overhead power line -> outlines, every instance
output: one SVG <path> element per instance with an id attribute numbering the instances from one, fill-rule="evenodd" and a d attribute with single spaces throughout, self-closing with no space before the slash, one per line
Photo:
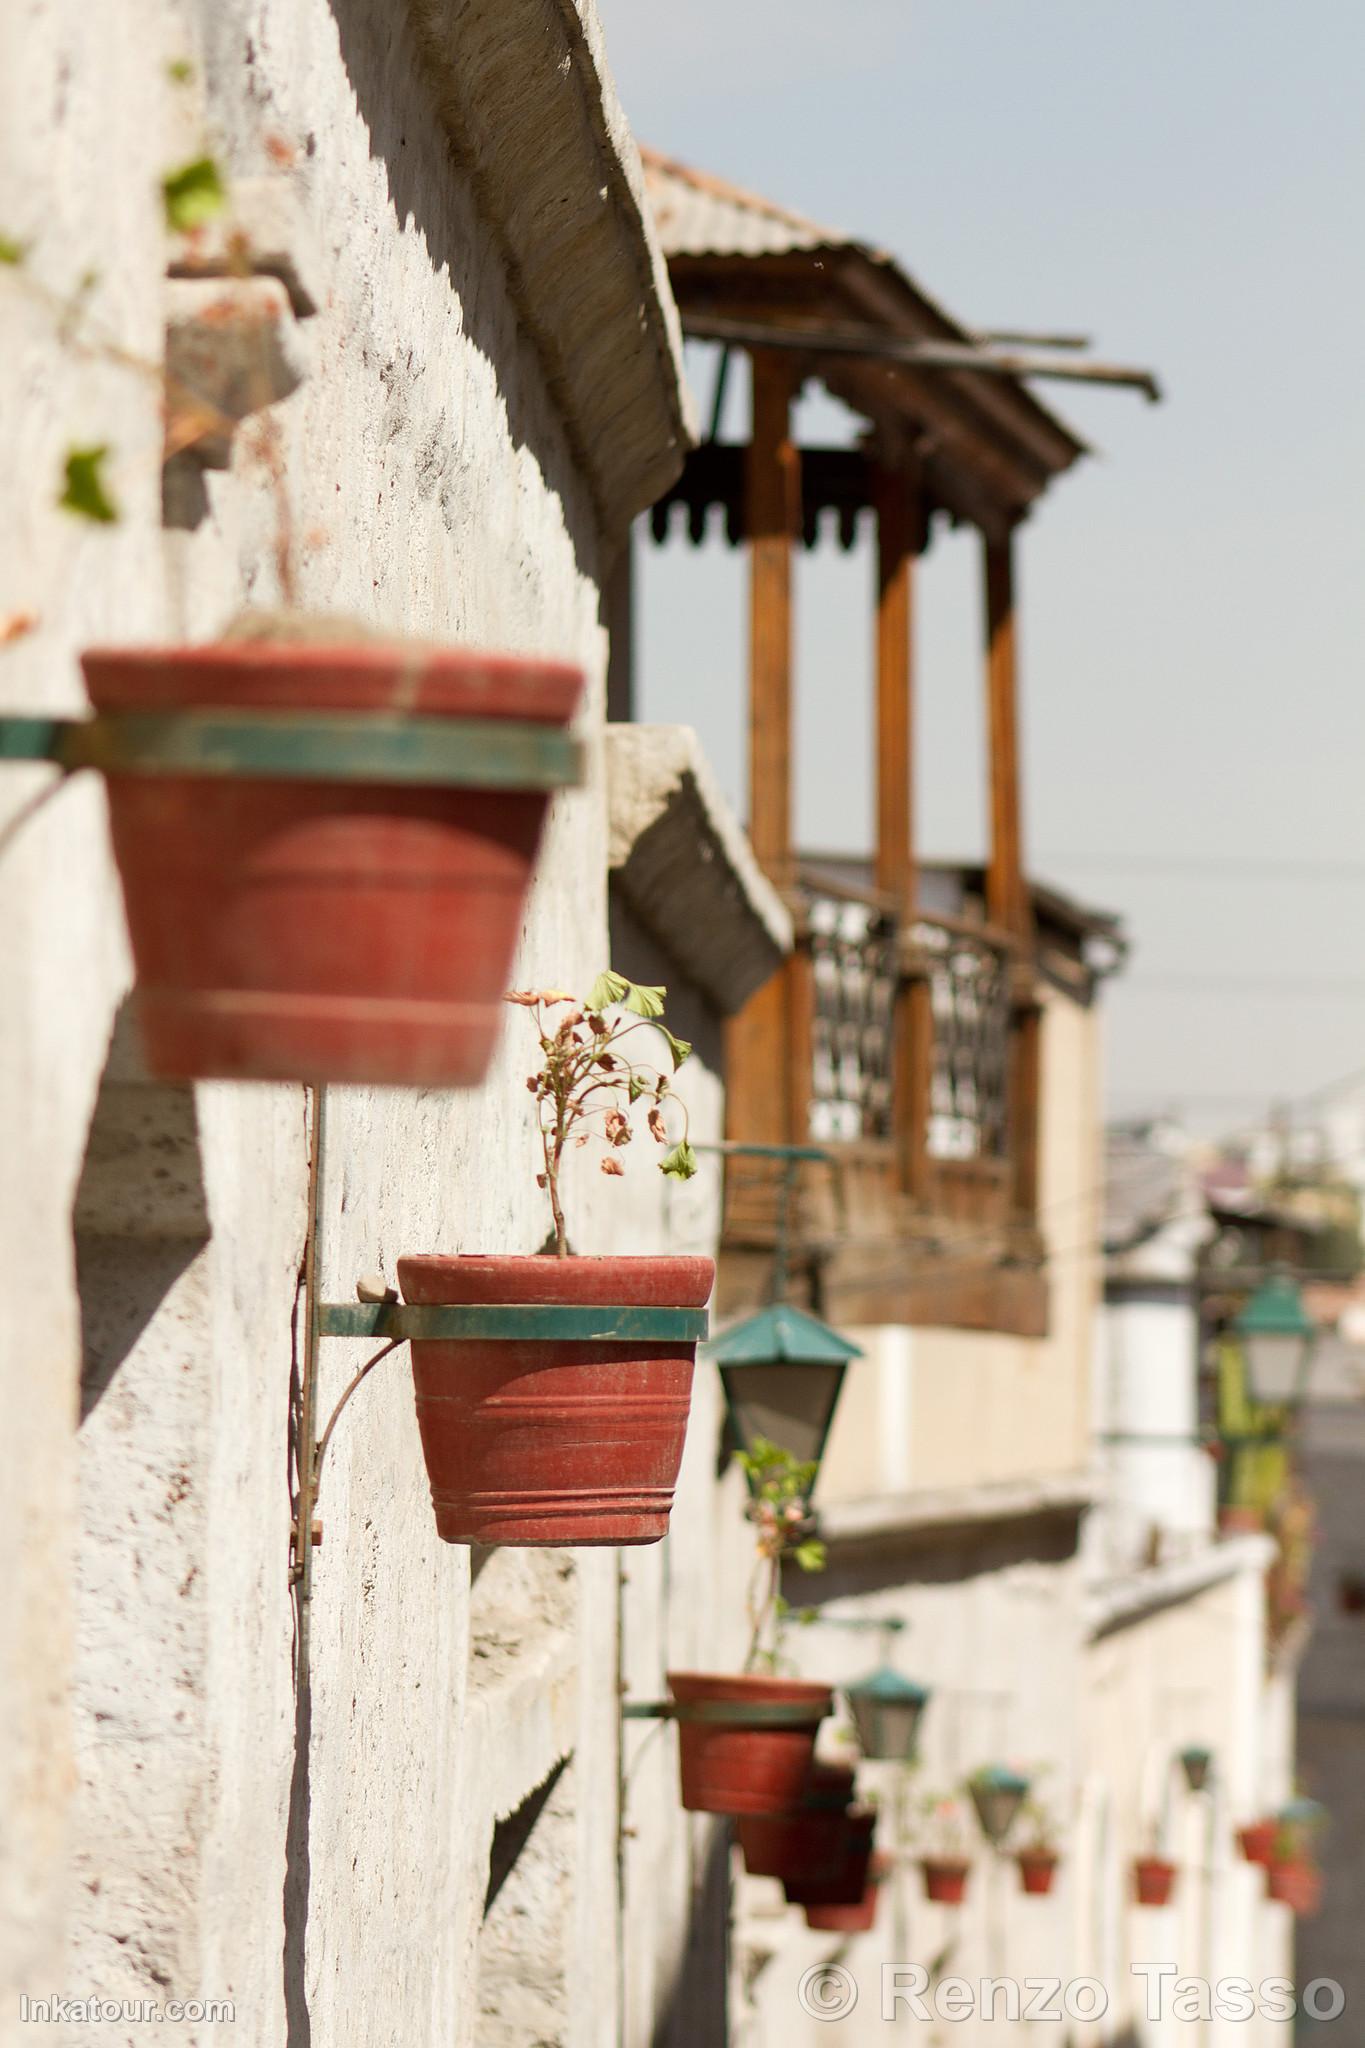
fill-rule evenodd
<path id="1" fill-rule="evenodd" d="M 1159 875 L 1209 881 L 1365 882 L 1365 860 L 1285 858 L 1255 855 L 1174 855 L 1072 850 L 1046 852 L 1037 857 L 1046 864 L 1069 865 L 1100 871 Z"/>

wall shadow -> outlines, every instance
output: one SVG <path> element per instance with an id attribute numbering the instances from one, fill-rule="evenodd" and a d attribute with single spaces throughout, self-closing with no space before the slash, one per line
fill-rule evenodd
<path id="1" fill-rule="evenodd" d="M 116 1015 L 91 1121 L 72 1214 L 76 1275 L 82 1327 L 81 1422 L 89 1416 L 174 1285 L 209 1240 L 210 1226 L 192 1085 L 155 1080 L 146 1071 L 137 1038 L 133 998 L 129 997 Z"/>

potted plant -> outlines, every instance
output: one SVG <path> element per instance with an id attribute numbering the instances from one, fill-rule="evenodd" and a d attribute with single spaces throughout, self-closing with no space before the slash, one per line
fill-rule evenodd
<path id="1" fill-rule="evenodd" d="M 1051 1893 L 1060 1856 L 1056 1841 L 1056 1831 L 1048 1810 L 1035 1796 L 1025 1801 L 1019 1816 L 1024 1835 L 1015 1853 L 1024 1893 L 1036 1896 L 1045 1896 Z"/>
<path id="2" fill-rule="evenodd" d="M 126 757 L 106 764 L 109 819 L 138 981 L 138 1014 L 149 1066 L 157 1075 L 462 1086 L 482 1081 L 491 1057 L 551 790 L 507 767 L 507 737 L 562 734 L 581 696 L 582 673 L 561 663 L 380 639 L 353 625 L 283 616 L 255 629 L 264 635 L 202 646 L 89 650 L 81 657 L 91 704 L 115 733 L 152 732 L 183 748 L 192 722 L 234 728 L 260 765 L 208 773 L 199 753 L 152 773 Z M 489 759 L 485 780 L 471 765 L 467 785 L 420 773 L 447 728 Z M 375 765 L 362 779 L 332 779 L 339 748 Z M 411 741 L 412 767 L 397 771 L 390 748 Z M 330 738 L 317 727 L 340 720 L 345 728 Z"/>
<path id="3" fill-rule="evenodd" d="M 877 1814 L 871 1803 L 847 1807 L 837 1859 L 826 1867 L 793 1872 L 783 1882 L 788 1903 L 806 1907 L 861 1910 L 867 1892 L 874 1848 Z"/>
<path id="4" fill-rule="evenodd" d="M 666 1532 L 690 1403 L 696 1340 L 622 1341 L 608 1317 L 600 1336 L 566 1339 L 554 1334 L 554 1308 L 701 1309 L 710 1295 L 715 1269 L 706 1257 L 571 1257 L 560 1188 L 567 1150 L 596 1142 L 605 1174 L 620 1176 L 622 1151 L 634 1138 L 633 1112 L 643 1102 L 663 1174 L 686 1179 L 696 1170 L 684 1108 L 672 1092 L 669 1073 L 636 1057 L 636 1033 L 661 1032 L 674 1071 L 690 1053 L 663 1025 L 664 989 L 640 987 L 609 971 L 599 977 L 582 1005 L 560 991 L 519 991 L 508 1000 L 527 1009 L 536 1024 L 540 1058 L 527 1083 L 535 1102 L 552 1228 L 549 1255 L 407 1256 L 398 1261 L 398 1279 L 406 1302 L 437 1306 L 502 1305 L 544 1310 L 545 1333 L 500 1340 L 414 1339 L 411 1346 L 418 1418 L 440 1536 L 448 1542 L 535 1545 L 618 1545 L 657 1542 Z M 682 1135 L 670 1142 L 669 1117 L 676 1117 Z"/>
<path id="5" fill-rule="evenodd" d="M 1320 1909 L 1323 1886 L 1322 1873 L 1312 1852 L 1310 1841 L 1299 1826 L 1277 1825 L 1271 1853 L 1266 1865 L 1266 1897 L 1289 1906 L 1296 1916 L 1312 1916 Z"/>
<path id="6" fill-rule="evenodd" d="M 583 691 L 579 668 L 536 657 L 452 649 L 379 634 L 358 621 L 300 613 L 290 485 L 278 407 L 300 384 L 281 337 L 280 282 L 261 290 L 277 261 L 253 247 L 251 209 L 207 154 L 165 174 L 161 195 L 177 268 L 222 281 L 196 316 L 171 319 L 165 353 L 154 360 L 131 353 L 91 315 L 91 277 L 69 296 L 47 286 L 11 237 L 3 255 L 8 276 L 55 324 L 58 343 L 155 382 L 164 409 L 163 481 L 170 496 L 173 479 L 228 466 L 234 439 L 272 514 L 271 554 L 281 610 L 241 621 L 210 645 L 90 649 L 81 660 L 96 720 L 71 751 L 38 757 L 102 769 L 137 978 L 139 1020 L 149 1068 L 167 1078 L 212 1077 L 467 1086 L 482 1080 L 490 1060 L 550 792 L 577 775 L 565 730 Z M 67 449 L 60 507 L 106 528 L 122 516 L 106 474 L 109 443 Z M 286 289 L 300 319 L 315 309 L 298 281 Z"/>
<path id="7" fill-rule="evenodd" d="M 892 1856 L 877 1852 L 869 1858 L 861 1897 L 854 1901 L 839 1902 L 806 1900 L 804 1908 L 807 1925 L 813 1930 L 847 1934 L 871 1931 L 875 1924 L 881 1890 L 895 1869 Z"/>
<path id="8" fill-rule="evenodd" d="M 780 1590 L 783 1562 L 788 1559 L 804 1572 L 823 1569 L 825 1549 L 812 1534 L 809 1495 L 817 1469 L 761 1438 L 735 1458 L 749 1481 L 748 1517 L 756 1530 L 756 1557 L 748 1597 L 750 1637 L 744 1672 L 737 1674 L 670 1672 L 667 1679 L 677 1709 L 683 1805 L 688 1810 L 743 1815 L 788 1814 L 804 1805 L 811 1782 L 818 1725 L 833 1710 L 832 1688 L 779 1674 L 782 1636 L 793 1611 Z"/>
<path id="9" fill-rule="evenodd" d="M 785 1879 L 807 1872 L 828 1871 L 836 1868 L 844 1854 L 848 1812 L 855 1798 L 855 1772 L 853 1766 L 817 1761 L 813 1764 L 799 1805 L 786 1812 L 740 1815 L 735 1831 L 749 1874 Z"/>
<path id="10" fill-rule="evenodd" d="M 958 1907 L 963 1903 L 972 1864 L 965 1810 L 956 1796 L 930 1793 L 923 1796 L 918 1806 L 914 1830 L 924 1844 L 918 1858 L 926 1896 L 931 1902 Z"/>
<path id="11" fill-rule="evenodd" d="M 1248 1824 L 1237 1831 L 1237 1839 L 1242 1856 L 1249 1862 L 1266 1867 L 1270 1864 L 1274 1852 L 1277 1833 L 1277 1822 L 1271 1816 Z"/>
<path id="12" fill-rule="evenodd" d="M 1164 1907 L 1171 1901 L 1178 1872 L 1178 1866 L 1154 1851 L 1135 1858 L 1133 1868 L 1136 1902 L 1143 1907 Z"/>

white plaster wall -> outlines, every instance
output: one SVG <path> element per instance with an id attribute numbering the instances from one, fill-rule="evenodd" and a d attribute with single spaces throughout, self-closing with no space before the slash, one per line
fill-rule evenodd
<path id="1" fill-rule="evenodd" d="M 1047 1259 L 1050 1327 L 1042 1339 L 927 1326 L 909 1331 L 885 1327 L 849 1331 L 867 1355 L 850 1365 L 822 1469 L 820 1495 L 825 1504 L 924 1487 L 971 1485 L 1081 1472 L 1089 1464 L 1092 1361 L 1100 1283 L 1101 1179 L 1098 1013 L 1051 991 L 1044 1005 L 1038 1224 Z"/>
<path id="2" fill-rule="evenodd" d="M 6 1590 L 0 1682 L 0 2040 L 9 2038 L 19 1994 L 233 1998 L 242 2048 L 531 2039 L 512 1995 L 537 1954 L 547 2001 L 534 2035 L 579 2048 L 614 2040 L 618 1968 L 615 1830 L 617 1564 L 611 1553 L 493 1556 L 471 1589 L 471 1556 L 435 1541 L 405 1361 L 388 1360 L 356 1399 L 329 1454 L 315 1582 L 312 1724 L 296 1770 L 287 1585 L 286 1431 L 291 1315 L 304 1231 L 306 1104 L 298 1088 L 203 1086 L 196 1093 L 211 1238 L 161 1302 L 77 1439 L 80 1347 L 70 1214 L 107 1043 L 130 971 L 98 783 L 66 789 L 0 860 L 8 968 L 0 1106 L 8 1141 L 0 1188 L 0 1405 L 12 1467 L 0 1511 Z M 601 545 L 565 431 L 513 306 L 495 243 L 439 129 L 402 12 L 341 0 L 139 0 L 94 14 L 74 0 L 28 0 L 0 21 L 1 226 L 32 241 L 31 272 L 60 291 L 97 269 L 91 311 L 121 345 L 158 357 L 164 304 L 158 176 L 208 143 L 233 174 L 286 177 L 313 229 L 319 314 L 298 336 L 310 375 L 280 412 L 303 603 L 446 639 L 567 655 L 589 671 L 588 738 L 602 717 Z M 82 645 L 209 636 L 243 605 L 277 600 L 269 491 L 244 462 L 209 481 L 211 515 L 193 535 L 163 535 L 158 500 L 161 426 L 153 381 L 55 347 L 48 313 L 7 289 L 0 310 L 12 403 L 0 408 L 0 610 L 36 614 L 38 630 L 0 655 L 3 706 L 78 710 Z M 478 1094 L 336 1091 L 330 1101 L 321 1265 L 325 1293 L 347 1299 L 358 1274 L 410 1250 L 534 1249 L 543 1237 L 519 1047 L 508 1041 Z M 517 969 L 525 980 L 580 983 L 608 957 L 600 748 L 591 747 L 591 788 L 556 804 Z M 581 1172 L 573 1209 L 583 1249 L 705 1243 L 705 1209 L 665 1190 L 644 1158 L 624 1185 Z M 476 1952 L 491 1830 L 571 1752 L 535 1846 Z M 66 446 L 107 440 L 122 522 L 106 533 L 70 521 L 52 506 Z M 290 1801 L 311 1862 L 305 1932 L 296 1885 L 284 1934 Z M 340 1343 L 324 1347 L 324 1412 L 356 1360 Z M 718 1129 L 717 1082 L 695 1077 L 699 1135 Z M 18 769 L 0 787 L 0 822 L 43 778 Z M 175 89 L 163 71 L 172 55 L 195 63 L 195 85 Z M 146 2031 L 100 2024 L 88 2036 L 118 2048 Z M 689 1484 L 704 1519 L 711 1478 L 705 1456 Z M 533 1906 L 550 1889 L 559 1918 L 537 1931 Z M 190 2047 L 226 2030 L 185 2028 Z"/>
<path id="3" fill-rule="evenodd" d="M 1275 1689 L 1266 1685 L 1263 1586 L 1259 1564 L 1254 1563 L 1179 1603 L 1101 1634 L 1086 1657 L 1084 1742 L 1093 1806 L 1104 1805 L 1105 1826 L 1087 1831 L 1079 1882 L 1091 1908 L 1079 1927 L 1084 1967 L 1113 1985 L 1108 2027 L 1090 2038 L 1117 2040 L 1130 2023 L 1139 2042 L 1172 2046 L 1191 2031 L 1172 2016 L 1155 2025 L 1146 2018 L 1146 1983 L 1133 1966 L 1170 1962 L 1182 1976 L 1218 1979 L 1292 1977 L 1292 1921 L 1286 1908 L 1265 1901 L 1263 1874 L 1240 1859 L 1234 1829 L 1280 1804 L 1286 1796 L 1284 1768 L 1264 1723 Z M 1132 1903 L 1131 1858 L 1153 1846 L 1181 1866 L 1174 1897 L 1165 1909 L 1142 1909 Z M 1283 2038 L 1284 2027 L 1259 2016 L 1245 2022 L 1215 2019 L 1200 2035 L 1214 2042 L 1260 2044 Z M 1190 1744 L 1211 1748 L 1215 1758 L 1211 1791 L 1191 1795 L 1175 1756 Z"/>

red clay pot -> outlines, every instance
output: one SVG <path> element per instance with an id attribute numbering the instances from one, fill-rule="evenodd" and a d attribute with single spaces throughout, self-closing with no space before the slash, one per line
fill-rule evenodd
<path id="1" fill-rule="evenodd" d="M 411 1346 L 418 1421 L 431 1485 L 438 1533 L 447 1542 L 534 1546 L 638 1545 L 658 1541 L 666 1534 L 688 1418 L 696 1344 L 684 1342 L 537 1341 L 413 1341 Z M 413 1256 L 398 1260 L 398 1279 L 405 1301 L 424 1304 L 559 1304 L 701 1308 L 714 1285 L 714 1263 L 706 1258 L 626 1257 Z"/>
<path id="2" fill-rule="evenodd" d="M 1322 1873 L 1312 1861 L 1302 1856 L 1273 1857 L 1267 1865 L 1266 1897 L 1289 1905 L 1296 1915 L 1312 1916 L 1320 1909 L 1323 1887 Z"/>
<path id="3" fill-rule="evenodd" d="M 1243 1858 L 1249 1862 L 1268 1867 L 1272 1860 L 1279 1823 L 1271 1819 L 1254 1822 L 1238 1830 L 1237 1839 Z"/>
<path id="4" fill-rule="evenodd" d="M 738 1815 L 787 1813 L 802 1804 L 810 1781 L 819 1722 L 833 1710 L 833 1692 L 829 1686 L 763 1675 L 668 1673 L 668 1683 L 674 1700 L 687 1705 L 713 1703 L 742 1707 L 787 1704 L 806 1707 L 810 1718 L 794 1725 L 679 1720 L 682 1807 L 688 1810 Z"/>
<path id="5" fill-rule="evenodd" d="M 502 1005 L 548 800 L 548 793 L 223 776 L 109 773 L 106 778 L 112 841 L 122 881 L 138 984 L 138 1010 L 148 1064 L 158 1075 L 465 1086 L 483 1079 L 505 1014 Z M 561 664 L 411 646 L 242 643 L 185 648 L 98 650 L 81 657 L 90 697 L 98 712 L 173 712 L 183 709 L 333 711 L 509 720 L 555 727 L 568 722 L 582 689 L 581 673 Z"/>
<path id="6" fill-rule="evenodd" d="M 1147 1907 L 1163 1907 L 1170 1902 L 1178 1872 L 1176 1865 L 1158 1857 L 1140 1857 L 1134 1861 L 1135 1896 L 1138 1904 Z"/>
<path id="7" fill-rule="evenodd" d="M 871 1931 L 875 1924 L 881 1887 L 893 1866 L 890 1856 L 875 1854 L 869 1859 L 860 1898 L 844 1902 L 807 1900 L 804 1907 L 807 1926 L 816 1931 L 851 1933 Z"/>
<path id="8" fill-rule="evenodd" d="M 841 1838 L 834 1861 L 822 1868 L 818 1866 L 792 1873 L 784 1879 L 784 1890 L 789 1903 L 805 1906 L 855 1907 L 861 1904 L 867 1887 L 875 1837 L 876 1813 L 871 1807 L 854 1807 L 843 1810 Z"/>
<path id="9" fill-rule="evenodd" d="M 925 1857 L 920 1859 L 926 1897 L 932 1902 L 959 1907 L 964 1901 L 971 1865 L 967 1858 Z"/>
<path id="10" fill-rule="evenodd" d="M 749 1874 L 784 1879 L 806 1872 L 837 1870 L 845 1851 L 848 1826 L 847 1813 L 854 1796 L 855 1770 L 849 1766 L 813 1764 L 803 1804 L 789 1813 L 749 1815 L 739 1818 L 736 1833 Z"/>
<path id="11" fill-rule="evenodd" d="M 1023 1893 L 1042 1897 L 1051 1893 L 1059 1858 L 1054 1852 L 1040 1850 L 1018 1851 L 1016 1858 L 1021 1876 Z"/>

